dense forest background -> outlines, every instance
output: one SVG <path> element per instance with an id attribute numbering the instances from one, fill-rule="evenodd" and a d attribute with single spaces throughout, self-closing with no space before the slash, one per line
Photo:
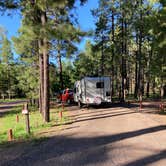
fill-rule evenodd
<path id="1" fill-rule="evenodd" d="M 92 9 L 92 13 L 96 27 L 94 31 L 84 32 L 80 29 L 77 20 L 77 16 L 74 11 L 75 5 L 75 1 L 66 0 L 58 1 L 51 0 L 47 1 L 41 0 L 37 1 L 33 0 L 8 0 L 6 1 L 0 1 L 0 8 L 2 15 L 5 11 L 10 15 L 14 15 L 15 12 L 19 11 L 22 17 L 22 24 L 18 31 L 20 35 L 13 37 L 11 41 L 7 37 L 5 29 L 0 28 L 0 98 L 7 98 L 25 97 L 30 99 L 35 98 L 39 99 L 41 113 L 43 110 L 45 120 L 49 122 L 49 99 L 54 97 L 55 93 L 65 88 L 73 88 L 74 82 L 84 76 L 110 76 L 112 80 L 112 97 L 124 102 L 126 98 L 132 96 L 136 98 L 149 97 L 154 97 L 163 98 L 166 93 L 166 0 L 99 0 L 98 8 Z M 85 35 L 92 39 L 87 41 L 83 51 L 79 51 L 78 44 Z M 86 5 L 86 0 L 80 0 L 80 5 Z M 13 48 L 18 56 L 18 58 L 14 58 Z"/>

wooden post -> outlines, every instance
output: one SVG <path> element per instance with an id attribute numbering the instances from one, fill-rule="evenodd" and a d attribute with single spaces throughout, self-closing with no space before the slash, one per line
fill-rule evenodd
<path id="1" fill-rule="evenodd" d="M 64 111 L 64 103 L 62 101 L 62 111 Z"/>
<path id="2" fill-rule="evenodd" d="M 30 126 L 29 117 L 29 113 L 27 114 L 25 114 L 26 127 L 26 130 L 27 134 L 30 134 Z"/>
<path id="3" fill-rule="evenodd" d="M 19 121 L 19 117 L 20 116 L 16 115 L 16 120 L 17 124 Z"/>
<path id="4" fill-rule="evenodd" d="M 60 112 L 60 119 L 62 119 L 63 115 L 64 107 L 64 103 L 62 101 L 62 110 Z"/>
<path id="5" fill-rule="evenodd" d="M 60 119 L 62 119 L 62 111 L 60 111 Z"/>
<path id="6" fill-rule="evenodd" d="M 12 129 L 9 129 L 7 133 L 8 137 L 8 141 L 12 141 L 13 139 L 13 134 Z"/>
<path id="7" fill-rule="evenodd" d="M 25 120 L 26 130 L 27 134 L 30 134 L 30 124 L 29 117 L 28 104 L 26 104 L 28 103 L 24 104 L 22 112 L 22 114 L 26 115 L 25 116 Z"/>
<path id="8" fill-rule="evenodd" d="M 160 110 L 163 111 L 164 110 L 164 106 L 162 102 L 160 105 Z"/>

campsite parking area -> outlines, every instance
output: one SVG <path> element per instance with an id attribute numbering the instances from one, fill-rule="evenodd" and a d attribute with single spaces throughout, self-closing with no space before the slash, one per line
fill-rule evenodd
<path id="1" fill-rule="evenodd" d="M 148 103 L 145 103 L 145 107 L 141 112 L 138 108 L 138 106 L 134 104 L 130 106 L 124 105 L 116 105 L 109 108 L 84 108 L 80 109 L 76 106 L 67 107 L 68 110 L 73 123 L 62 127 L 57 130 L 57 127 L 53 127 L 49 131 L 41 133 L 47 138 L 40 141 L 33 142 L 29 141 L 29 142 L 16 143 L 16 145 L 0 149 L 0 165 L 3 166 L 10 165 L 15 166 L 22 165 L 33 166 L 40 165 L 75 166 L 85 165 L 106 166 L 139 166 L 143 165 L 166 166 L 166 116 L 157 114 L 157 108 L 152 107 L 148 107 Z"/>

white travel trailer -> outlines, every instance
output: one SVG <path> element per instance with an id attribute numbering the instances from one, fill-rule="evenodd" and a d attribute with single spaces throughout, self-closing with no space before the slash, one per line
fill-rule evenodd
<path id="1" fill-rule="evenodd" d="M 102 76 L 104 77 L 85 77 L 80 80 L 75 82 L 74 89 L 74 101 L 77 102 L 80 107 L 85 104 L 88 105 L 99 105 L 103 103 L 111 103 L 111 78 L 106 76 Z"/>

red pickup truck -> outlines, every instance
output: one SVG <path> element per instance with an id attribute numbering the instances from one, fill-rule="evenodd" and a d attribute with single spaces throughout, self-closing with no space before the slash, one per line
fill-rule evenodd
<path id="1" fill-rule="evenodd" d="M 74 100 L 73 94 L 73 90 L 69 89 L 64 89 L 66 90 L 63 90 L 62 94 L 60 96 L 60 100 L 63 102 L 65 102 L 69 104 L 73 102 Z"/>

